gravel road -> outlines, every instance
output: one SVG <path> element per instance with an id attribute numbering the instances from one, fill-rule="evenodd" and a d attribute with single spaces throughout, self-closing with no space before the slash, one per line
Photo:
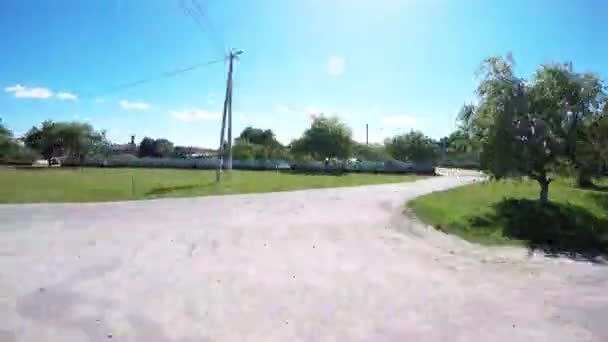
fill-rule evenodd
<path id="1" fill-rule="evenodd" d="M 179 341 L 183 342 L 206 341 L 608 341 L 608 268 L 597 264 L 533 255 L 522 249 L 480 247 L 427 228 L 402 213 L 404 201 L 419 195 L 472 182 L 476 178 L 448 176 L 401 184 L 263 194 L 96 204 L 0 205 L 0 341 Z"/>

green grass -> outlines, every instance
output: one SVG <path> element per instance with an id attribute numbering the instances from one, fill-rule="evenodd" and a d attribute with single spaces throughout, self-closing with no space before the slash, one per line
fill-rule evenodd
<path id="1" fill-rule="evenodd" d="M 505 181 L 481 183 L 432 194 L 415 199 L 407 204 L 420 219 L 440 230 L 458 235 L 468 240 L 484 244 L 516 244 L 536 248 L 543 248 L 549 252 L 570 254 L 579 253 L 594 255 L 608 253 L 608 180 L 599 182 L 594 190 L 576 188 L 572 179 L 558 179 L 551 184 L 549 194 L 551 205 L 543 206 L 537 202 L 539 187 L 534 181 Z"/>
<path id="2" fill-rule="evenodd" d="M 86 202 L 143 199 L 165 197 L 180 197 L 282 191 L 315 188 L 340 187 L 373 184 L 405 182 L 421 179 L 420 176 L 406 175 L 347 174 L 339 176 L 327 175 L 306 175 L 286 173 L 274 171 L 234 171 L 222 174 L 222 184 L 215 183 L 215 171 L 209 170 L 141 169 L 113 169 L 93 168 L 71 169 L 52 168 L 28 169 L 0 168 L 0 203 L 59 202 Z"/>

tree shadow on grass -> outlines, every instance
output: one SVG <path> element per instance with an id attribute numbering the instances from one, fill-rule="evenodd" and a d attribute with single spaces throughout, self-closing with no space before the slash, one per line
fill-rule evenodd
<path id="1" fill-rule="evenodd" d="M 601 207 L 605 210 L 608 211 L 608 193 L 597 192 L 595 193 L 590 193 L 588 196 L 594 201 Z"/>
<path id="2" fill-rule="evenodd" d="M 471 218 L 470 223 L 474 229 L 484 229 L 484 227 L 498 227 L 504 237 L 524 241 L 531 250 L 542 250 L 549 256 L 566 256 L 573 259 L 597 262 L 603 262 L 601 256 L 606 257 L 608 253 L 608 220 L 596 216 L 583 207 L 567 204 L 552 203 L 543 206 L 538 201 L 513 199 L 507 199 L 495 205 L 491 214 Z"/>
<path id="3" fill-rule="evenodd" d="M 286 174 L 302 175 L 323 176 L 342 176 L 347 175 L 347 171 L 335 170 L 322 170 L 318 171 L 312 170 L 280 170 L 281 173 Z"/>
<path id="4" fill-rule="evenodd" d="M 179 185 L 164 187 L 157 187 L 150 190 L 145 193 L 146 196 L 164 195 L 175 191 L 190 190 L 207 187 L 214 185 L 217 182 L 211 182 L 203 184 L 195 184 Z"/>
<path id="5" fill-rule="evenodd" d="M 582 187 L 582 189 L 589 190 L 597 191 L 602 192 L 608 192 L 608 186 L 603 185 L 599 185 L 592 183 L 592 184 Z"/>

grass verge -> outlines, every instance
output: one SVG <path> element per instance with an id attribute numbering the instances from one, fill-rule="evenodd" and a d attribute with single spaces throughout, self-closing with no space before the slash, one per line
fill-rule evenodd
<path id="1" fill-rule="evenodd" d="M 537 201 L 539 188 L 535 181 L 511 181 L 485 182 L 441 192 L 434 193 L 415 199 L 407 204 L 421 220 L 445 232 L 454 234 L 471 241 L 491 245 L 514 244 L 543 249 L 550 254 L 582 255 L 593 256 L 608 254 L 608 192 L 606 187 L 608 180 L 601 181 L 595 189 L 580 189 L 575 187 L 573 181 L 568 179 L 558 179 L 551 184 L 549 194 L 551 205 L 541 206 Z"/>
<path id="2" fill-rule="evenodd" d="M 87 202 L 143 199 L 165 197 L 181 197 L 226 194 L 267 192 L 317 188 L 339 187 L 413 181 L 424 177 L 409 175 L 346 174 L 340 176 L 324 175 L 305 175 L 284 173 L 272 171 L 234 171 L 222 174 L 222 184 L 215 183 L 215 171 L 207 170 L 141 169 L 82 168 L 78 169 L 60 168 L 22 169 L 0 167 L 0 203 L 57 202 Z"/>

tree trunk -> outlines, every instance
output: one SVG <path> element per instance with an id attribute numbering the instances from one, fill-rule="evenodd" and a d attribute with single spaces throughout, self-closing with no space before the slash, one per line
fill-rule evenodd
<path id="1" fill-rule="evenodd" d="M 539 199 L 542 205 L 550 203 L 549 202 L 548 196 L 550 180 L 545 177 L 542 177 L 537 180 L 539 183 L 541 189 Z"/>

